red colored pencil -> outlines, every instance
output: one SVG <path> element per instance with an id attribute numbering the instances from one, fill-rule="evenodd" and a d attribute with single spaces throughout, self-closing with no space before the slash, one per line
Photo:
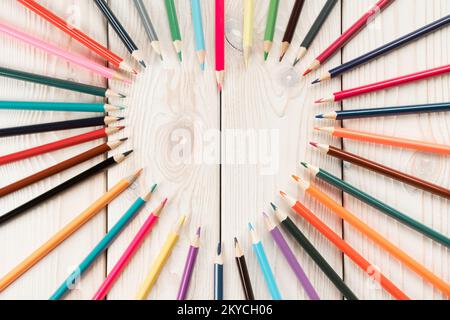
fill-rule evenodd
<path id="1" fill-rule="evenodd" d="M 416 81 L 445 74 L 450 72 L 450 64 L 444 66 L 411 74 L 404 76 L 367 85 L 334 93 L 333 96 L 327 98 L 323 98 L 316 101 L 316 103 L 335 102 L 369 93 L 377 91 L 396 86 L 404 85 L 405 84 Z"/>
<path id="2" fill-rule="evenodd" d="M 47 144 L 25 150 L 11 154 L 0 157 L 0 165 L 4 165 L 10 163 L 21 160 L 40 155 L 46 153 L 80 144 L 98 139 L 104 138 L 110 135 L 120 131 L 125 127 L 121 127 L 105 128 L 79 135 Z"/>
<path id="3" fill-rule="evenodd" d="M 216 57 L 215 55 L 216 63 L 216 74 L 218 89 L 220 92 L 222 89 L 224 79 L 225 59 L 225 27 L 224 29 L 225 21 L 225 15 L 224 0 L 216 0 L 215 3 L 215 47 Z"/>
<path id="4" fill-rule="evenodd" d="M 376 4 L 339 37 L 323 52 L 317 57 L 303 75 L 305 76 L 312 71 L 317 69 L 357 34 L 366 26 L 371 19 L 379 13 L 385 8 L 393 2 L 393 0 L 379 0 Z"/>
<path id="5" fill-rule="evenodd" d="M 95 52 L 116 67 L 129 72 L 137 73 L 138 72 L 125 62 L 123 58 L 114 53 L 84 33 L 68 23 L 44 7 L 40 5 L 34 0 L 17 0 L 17 1 L 55 26 L 91 50 Z"/>

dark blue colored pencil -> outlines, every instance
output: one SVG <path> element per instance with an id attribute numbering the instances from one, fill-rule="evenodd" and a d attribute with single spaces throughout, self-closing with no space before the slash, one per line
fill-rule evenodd
<path id="1" fill-rule="evenodd" d="M 372 51 L 363 55 L 340 66 L 330 70 L 319 78 L 314 81 L 313 84 L 318 83 L 322 81 L 329 80 L 338 76 L 356 67 L 366 63 L 378 57 L 396 49 L 413 41 L 425 36 L 430 33 L 440 29 L 450 23 L 450 14 L 425 26 L 410 33 L 395 40 Z"/>
<path id="2" fill-rule="evenodd" d="M 223 300 L 223 262 L 224 264 L 223 258 L 223 254 L 222 249 L 223 251 L 222 243 L 219 243 L 218 246 L 217 251 L 217 255 L 216 260 L 214 266 L 214 300 Z"/>
<path id="3" fill-rule="evenodd" d="M 334 111 L 329 113 L 317 115 L 316 118 L 319 119 L 344 120 L 349 119 L 355 119 L 375 117 L 379 117 L 392 116 L 413 114 L 426 113 L 439 112 L 450 111 L 450 102 L 446 102 L 444 103 L 426 104 L 418 105 L 414 105 L 395 107 L 372 108 L 368 109 L 359 109 L 339 111 Z"/>

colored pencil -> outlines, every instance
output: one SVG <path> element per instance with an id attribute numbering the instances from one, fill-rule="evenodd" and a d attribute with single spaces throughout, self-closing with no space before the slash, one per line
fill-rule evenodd
<path id="1" fill-rule="evenodd" d="M 328 183 L 349 194 L 380 211 L 403 224 L 415 230 L 425 236 L 438 242 L 450 249 L 450 239 L 436 231 L 410 217 L 396 209 L 377 199 L 348 183 L 340 179 L 328 172 L 322 169 L 303 162 L 302 165 L 310 171 L 313 175 L 315 177 Z"/>
<path id="2" fill-rule="evenodd" d="M 103 138 L 121 131 L 125 127 L 115 127 L 111 128 L 106 128 L 100 129 L 83 134 L 64 139 L 58 141 L 35 147 L 14 153 L 2 156 L 0 156 L 0 166 L 14 162 L 26 159 L 40 155 L 57 150 L 66 148 L 91 141 Z"/>
<path id="3" fill-rule="evenodd" d="M 332 11 L 336 4 L 337 4 L 338 0 L 327 0 L 327 1 L 310 29 L 301 44 L 296 58 L 292 66 L 296 66 L 299 61 L 305 56 L 309 48 L 313 42 Z"/>
<path id="4" fill-rule="evenodd" d="M 435 103 L 433 104 L 425 104 L 394 107 L 373 108 L 363 109 L 350 110 L 334 111 L 328 113 L 322 114 L 316 116 L 317 119 L 342 120 L 355 119 L 378 117 L 397 116 L 425 113 L 441 112 L 450 111 L 450 103 Z"/>
<path id="5" fill-rule="evenodd" d="M 281 193 L 282 198 L 291 208 L 296 213 L 307 221 L 346 255 L 357 265 L 361 268 L 362 271 L 366 273 L 369 278 L 373 277 L 371 270 L 373 270 L 374 265 L 368 261 L 336 233 L 330 228 L 308 209 L 298 201 L 284 193 Z M 406 295 L 379 271 L 379 277 L 377 280 L 382 287 L 396 299 L 401 300 L 409 300 L 410 298 Z M 278 210 L 276 206 L 272 204 L 274 210 Z"/>
<path id="6" fill-rule="evenodd" d="M 267 19 L 265 32 L 264 39 L 264 60 L 266 61 L 269 55 L 269 53 L 272 47 L 275 32 L 279 6 L 279 0 L 270 0 Z"/>
<path id="7" fill-rule="evenodd" d="M 283 38 L 280 50 L 279 61 L 281 62 L 289 48 L 294 36 L 298 23 L 304 4 L 306 0 L 296 0 L 289 19 Z"/>
<path id="8" fill-rule="evenodd" d="M 177 300 L 186 300 L 187 295 L 189 288 L 193 272 L 196 262 L 200 244 L 200 239 L 201 227 L 198 227 L 194 238 L 191 243 L 186 260 L 182 278 L 177 296 Z"/>
<path id="9" fill-rule="evenodd" d="M 167 14 L 168 18 L 169 26 L 174 47 L 178 56 L 179 60 L 182 61 L 182 41 L 180 29 L 177 14 L 175 5 L 174 0 L 164 0 Z"/>
<path id="10" fill-rule="evenodd" d="M 71 288 L 92 265 L 100 255 L 104 253 L 121 233 L 137 215 L 150 200 L 157 186 L 158 185 L 153 185 L 150 192 L 143 196 L 138 198 L 110 230 L 105 235 L 102 239 L 78 266 L 62 283 L 49 299 L 50 300 L 61 300 L 71 289 Z"/>
<path id="11" fill-rule="evenodd" d="M 390 52 L 411 42 L 419 39 L 450 24 L 450 15 L 448 15 L 431 23 L 397 39 L 370 52 L 360 56 L 350 61 L 330 70 L 326 73 L 314 81 L 313 84 L 334 78 L 343 74 L 372 60 Z"/>
<path id="12" fill-rule="evenodd" d="M 167 202 L 166 198 L 149 216 L 144 223 L 129 245 L 111 271 L 103 282 L 98 290 L 93 297 L 92 300 L 103 300 L 111 289 L 119 277 L 140 247 L 145 239 L 149 234 L 152 230 L 158 221 L 163 209 Z"/>
<path id="13" fill-rule="evenodd" d="M 21 110 L 44 111 L 73 112 L 105 113 L 123 110 L 125 108 L 102 103 L 75 103 L 53 102 L 10 101 L 0 101 L 0 110 Z"/>
<path id="14" fill-rule="evenodd" d="M 142 22 L 145 30 L 150 41 L 151 46 L 156 53 L 160 56 L 161 60 L 163 59 L 161 50 L 160 43 L 158 36 L 146 7 L 142 0 L 133 0 Z"/>
<path id="15" fill-rule="evenodd" d="M 206 49 L 204 36 L 203 23 L 200 0 L 191 0 L 192 17 L 194 30 L 195 42 L 195 47 L 200 65 L 201 70 L 204 71 L 205 69 L 205 65 Z"/>
<path id="16" fill-rule="evenodd" d="M 127 138 L 115 141 L 102 144 L 89 150 L 82 153 L 57 164 L 31 175 L 21 179 L 15 182 L 4 187 L 0 188 L 0 197 L 5 196 L 30 185 L 66 170 L 84 162 L 94 158 L 104 153 L 106 153 L 118 147 L 124 143 L 128 139 Z"/>
<path id="17" fill-rule="evenodd" d="M 384 145 L 410 149 L 420 151 L 433 153 L 446 155 L 450 155 L 450 146 L 437 144 L 426 142 L 414 140 L 399 138 L 388 136 L 369 133 L 362 132 L 348 129 L 331 127 L 326 127 L 324 128 L 317 128 L 318 131 L 325 132 L 330 134 L 334 137 L 344 138 L 354 140 L 373 143 Z"/>
<path id="18" fill-rule="evenodd" d="M 243 252 L 240 246 L 237 238 L 235 236 L 234 240 L 235 248 L 235 258 L 239 274 L 242 287 L 244 294 L 246 300 L 255 300 L 254 294 L 251 282 L 247 265 L 245 257 Z"/>
<path id="19" fill-rule="evenodd" d="M 120 121 L 124 119 L 123 117 L 101 116 L 102 117 L 97 117 L 81 119 L 63 121 L 32 125 L 25 126 L 4 128 L 0 128 L 0 138 L 3 137 L 17 136 L 31 134 L 74 129 L 102 126 L 106 126 L 115 122 Z"/>
<path id="20" fill-rule="evenodd" d="M 86 69 L 102 76 L 106 78 L 111 79 L 120 80 L 129 84 L 132 82 L 126 78 L 116 71 L 98 63 L 94 61 L 81 56 L 62 49 L 56 46 L 31 36 L 20 31 L 12 27 L 0 22 L 0 31 L 26 43 L 43 50 L 49 53 L 64 59 L 68 61 L 78 65 Z"/>
<path id="21" fill-rule="evenodd" d="M 0 216 L 0 226 L 19 216 L 23 214 L 30 209 L 50 199 L 64 191 L 65 191 L 83 181 L 84 181 L 98 173 L 103 171 L 112 166 L 120 163 L 125 160 L 125 159 L 132 151 L 128 152 L 111 157 L 93 166 L 77 175 L 30 200 L 16 208 Z"/>
<path id="22" fill-rule="evenodd" d="M 128 72 L 132 72 L 136 74 L 137 72 L 120 57 L 116 54 L 87 35 L 50 11 L 33 0 L 19 0 L 17 1 L 55 26 L 86 47 L 93 51 L 116 67 Z"/>
<path id="23" fill-rule="evenodd" d="M 181 230 L 183 226 L 187 216 L 183 216 L 179 218 L 179 219 L 175 227 L 169 234 L 159 254 L 156 259 L 153 263 L 147 276 L 141 286 L 137 294 L 136 300 L 146 300 L 150 292 L 157 280 L 168 259 L 171 255 L 174 248 L 179 239 Z"/>
<path id="24" fill-rule="evenodd" d="M 278 227 L 266 213 L 264 213 L 264 219 L 268 230 L 280 250 L 294 273 L 297 279 L 300 283 L 308 296 L 310 300 L 321 300 L 318 294 L 313 286 L 307 276 L 285 239 Z"/>
<path id="25" fill-rule="evenodd" d="M 111 89 L 89 85 L 79 83 L 35 74 L 6 68 L 0 67 L 0 76 L 14 79 L 28 82 L 35 83 L 58 88 L 91 95 L 102 97 L 114 97 L 125 98 L 125 95 L 117 93 Z"/>
<path id="26" fill-rule="evenodd" d="M 4 276 L 0 281 L 0 292 L 4 291 L 5 289 L 57 247 L 68 238 L 88 222 L 104 208 L 129 187 L 133 184 L 140 175 L 143 170 L 140 170 L 130 176 L 122 179 L 100 198 L 58 232 L 29 256 Z"/>
<path id="27" fill-rule="evenodd" d="M 334 147 L 327 145 L 315 143 L 312 142 L 311 145 L 320 151 L 328 155 L 364 168 L 373 171 L 404 183 L 440 196 L 450 199 L 450 190 L 407 174 L 373 161 Z"/>
<path id="28" fill-rule="evenodd" d="M 376 4 L 359 19 L 348 29 L 340 36 L 324 51 L 314 60 L 306 71 L 305 70 L 304 77 L 312 71 L 317 69 L 340 49 L 355 36 L 366 27 L 371 20 L 372 19 L 393 2 L 393 0 L 379 0 Z"/>
<path id="29" fill-rule="evenodd" d="M 312 186 L 307 182 L 295 176 L 292 176 L 301 189 L 309 195 L 331 210 L 337 215 L 373 241 L 385 250 L 402 262 L 417 274 L 450 297 L 450 285 L 427 269 L 422 265 L 404 252 L 362 221 L 317 188 Z"/>
<path id="30" fill-rule="evenodd" d="M 250 223 L 248 224 L 249 230 L 252 242 L 253 249 L 257 258 L 260 267 L 263 273 L 265 281 L 271 296 L 273 300 L 282 300 L 282 298 L 279 290 L 273 273 L 269 263 L 263 246 L 261 241 L 258 236 L 252 224 Z"/>
<path id="31" fill-rule="evenodd" d="M 216 76 L 217 86 L 220 93 L 223 86 L 224 79 L 225 61 L 225 15 L 224 0 L 215 0 L 215 60 Z"/>
<path id="32" fill-rule="evenodd" d="M 298 228 L 288 215 L 284 214 L 280 209 L 275 207 L 275 214 L 283 229 L 291 235 L 296 241 L 305 251 L 317 265 L 322 271 L 326 276 L 347 300 L 358 300 L 358 298 L 329 264 L 326 260 L 313 245 L 302 232 Z"/>
<path id="33" fill-rule="evenodd" d="M 244 60 L 246 67 L 248 67 L 250 56 L 252 51 L 253 43 L 253 39 L 254 17 L 254 0 L 243 0 L 243 48 Z"/>
<path id="34" fill-rule="evenodd" d="M 398 86 L 404 85 L 412 82 L 442 75 L 446 74 L 450 72 L 450 64 L 444 66 L 431 69 L 407 75 L 367 85 L 341 91 L 335 93 L 331 96 L 326 98 L 321 98 L 314 103 L 322 103 L 342 101 L 343 100 L 378 91 L 393 87 Z"/>
<path id="35" fill-rule="evenodd" d="M 109 23 L 121 40 L 133 58 L 137 61 L 145 68 L 146 64 L 142 56 L 142 53 L 134 42 L 121 23 L 109 6 L 105 0 L 94 0 L 96 4 Z"/>
<path id="36" fill-rule="evenodd" d="M 221 242 L 218 245 L 216 258 L 214 264 L 214 300 L 222 300 L 224 299 L 223 294 L 223 269 L 224 265 L 223 252 L 223 246 Z"/>

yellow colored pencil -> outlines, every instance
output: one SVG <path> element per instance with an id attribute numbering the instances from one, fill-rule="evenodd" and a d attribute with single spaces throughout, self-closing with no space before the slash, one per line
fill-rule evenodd
<path id="1" fill-rule="evenodd" d="M 250 55 L 252 50 L 253 42 L 253 35 L 254 13 L 254 0 L 244 0 L 244 4 L 243 23 L 244 23 L 243 30 L 243 45 L 244 59 L 246 67 L 248 66 Z"/>
<path id="2" fill-rule="evenodd" d="M 30 269 L 64 241 L 89 221 L 112 201 L 136 181 L 142 172 L 142 168 L 134 174 L 121 180 L 106 193 L 96 201 L 88 208 L 75 218 L 45 243 L 24 260 L 1 279 L 0 280 L 0 292 L 1 292 L 15 281 L 27 271 Z"/>
<path id="3" fill-rule="evenodd" d="M 172 252 L 178 240 L 181 229 L 186 219 L 186 216 L 182 216 L 178 221 L 177 225 L 170 233 L 158 256 L 154 262 L 146 278 L 142 284 L 138 292 L 136 299 L 139 300 L 145 300 L 150 292 L 153 286 L 156 282 L 161 272 Z"/>

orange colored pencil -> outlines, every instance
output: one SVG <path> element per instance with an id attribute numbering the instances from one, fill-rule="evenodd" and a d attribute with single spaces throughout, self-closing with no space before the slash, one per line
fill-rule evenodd
<path id="1" fill-rule="evenodd" d="M 362 256 L 351 246 L 336 233 L 323 222 L 312 212 L 299 202 L 283 192 L 279 192 L 281 196 L 291 208 L 295 212 L 306 220 L 346 255 L 370 277 L 372 276 L 371 270 L 373 270 L 373 264 L 368 261 Z M 410 300 L 410 298 L 397 287 L 387 278 L 381 273 L 379 273 L 379 279 L 376 279 L 382 287 L 396 299 L 399 300 Z M 275 208 L 273 204 L 271 205 Z"/>
<path id="2" fill-rule="evenodd" d="M 415 272 L 444 293 L 450 298 L 450 285 L 427 269 L 422 265 L 404 252 L 362 221 L 317 188 L 296 176 L 292 176 L 297 183 L 305 192 L 330 209 L 337 215 L 362 233 L 376 243 L 385 250 L 398 259 Z"/>
<path id="3" fill-rule="evenodd" d="M 316 130 L 323 132 L 330 133 L 334 137 L 344 138 L 354 140 L 368 142 L 385 145 L 416 150 L 421 151 L 440 154 L 446 155 L 450 155 L 450 146 L 437 144 L 426 142 L 394 137 L 382 135 L 363 132 L 348 129 L 333 127 L 325 127 L 323 128 L 316 128 Z"/>

